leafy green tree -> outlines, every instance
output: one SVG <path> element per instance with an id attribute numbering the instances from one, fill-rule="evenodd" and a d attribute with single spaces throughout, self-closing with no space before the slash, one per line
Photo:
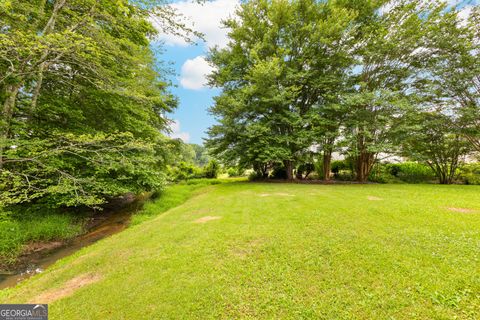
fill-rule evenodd
<path id="1" fill-rule="evenodd" d="M 166 29 L 176 29 L 180 26 L 155 1 L 71 0 L 20 0 L 0 2 L 0 102 L 2 115 L 0 125 L 0 187 L 2 195 L 0 205 L 43 201 L 60 206 L 97 205 L 123 193 L 159 188 L 163 183 L 165 166 L 172 157 L 168 154 L 175 148 L 159 133 L 166 128 L 166 113 L 176 106 L 176 100 L 167 90 L 168 83 L 162 79 L 163 71 L 156 68 L 150 40 L 157 32 L 149 21 L 153 14 L 159 14 Z"/>
<path id="2" fill-rule="evenodd" d="M 479 6 L 473 6 L 471 13 L 467 17 L 463 17 L 458 10 L 450 10 L 438 15 L 435 21 L 428 30 L 428 41 L 424 50 L 429 55 L 425 62 L 425 66 L 422 75 L 426 84 L 421 88 L 428 99 L 437 101 L 437 106 L 442 105 L 442 109 L 455 113 L 462 118 L 462 133 L 477 151 L 480 151 L 480 27 L 480 10 Z"/>
<path id="3" fill-rule="evenodd" d="M 156 149 L 163 143 L 162 149 L 166 148 L 167 140 L 148 143 L 134 138 L 133 134 L 125 132 L 112 135 L 98 133 L 94 135 L 84 134 L 80 135 L 72 134 L 53 135 L 49 138 L 25 140 L 18 141 L 16 148 L 8 150 L 5 164 L 0 176 L 0 203 L 5 206 L 29 203 L 43 204 L 48 207 L 98 206 L 115 197 L 131 192 L 136 193 L 159 190 L 164 186 L 166 160 L 157 156 Z"/>
<path id="4" fill-rule="evenodd" d="M 448 184 L 452 183 L 465 156 L 471 153 L 474 149 L 479 150 L 480 124 L 479 118 L 480 96 L 480 84 L 478 76 L 480 72 L 480 43 L 478 23 L 479 19 L 479 8 L 474 8 L 470 16 L 464 20 L 457 9 L 447 10 L 438 10 L 436 14 L 432 15 L 432 23 L 427 25 L 425 32 L 426 36 L 421 49 L 425 56 L 419 61 L 420 71 L 416 75 L 416 94 L 419 98 L 413 116 L 409 114 L 407 138 L 399 143 L 404 145 L 403 154 L 417 161 L 421 161 L 428 164 L 442 184 Z"/>
<path id="5" fill-rule="evenodd" d="M 435 110 L 430 112 L 421 112 L 415 113 L 410 121 L 411 126 L 407 135 L 403 140 L 403 145 L 404 155 L 413 160 L 425 163 L 432 169 L 441 184 L 452 184 L 458 173 L 458 169 L 461 165 L 466 155 L 471 152 L 471 145 L 465 137 L 461 133 L 462 129 L 462 125 L 458 120 Z"/>
<path id="6" fill-rule="evenodd" d="M 395 138 L 404 122 L 402 116 L 409 108 L 411 97 L 412 88 L 415 84 L 414 78 L 419 69 L 418 61 L 423 58 L 421 49 L 426 39 L 424 30 L 431 23 L 433 6 L 424 5 L 422 1 L 357 1 L 355 5 L 363 5 L 363 9 L 359 12 L 352 53 L 357 62 L 355 66 L 351 71 L 352 76 L 353 92 L 345 96 L 346 114 L 343 136 L 348 155 L 353 158 L 355 163 L 356 179 L 365 183 L 380 153 L 394 153 L 396 149 Z M 389 11 L 383 10 L 389 6 Z"/>
<path id="7" fill-rule="evenodd" d="M 193 162 L 198 166 L 203 167 L 210 161 L 210 155 L 209 157 L 207 148 L 201 145 L 195 144 L 191 143 L 193 144 L 189 144 L 190 146 L 193 150 L 195 154 Z"/>
<path id="8" fill-rule="evenodd" d="M 242 4 L 237 13 L 238 19 L 226 20 L 226 26 L 231 30 L 229 34 L 231 41 L 226 49 L 214 49 L 209 56 L 216 70 L 211 78 L 211 83 L 224 89 L 221 95 L 215 99 L 215 104 L 210 111 L 219 118 L 220 124 L 212 127 L 209 132 L 210 139 L 207 143 L 214 153 L 233 165 L 252 166 L 258 169 L 264 169 L 278 163 L 285 167 L 288 179 L 293 179 L 293 170 L 317 139 L 315 133 L 320 125 L 318 121 L 321 106 L 330 102 L 331 93 L 343 78 L 337 79 L 338 71 L 337 64 L 343 65 L 344 53 L 341 49 L 344 32 L 350 22 L 354 13 L 337 6 L 332 2 L 298 1 L 253 1 Z"/>

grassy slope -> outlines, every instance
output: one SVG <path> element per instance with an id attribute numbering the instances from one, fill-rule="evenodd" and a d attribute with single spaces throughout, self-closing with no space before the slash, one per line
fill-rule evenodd
<path id="1" fill-rule="evenodd" d="M 14 264 L 24 248 L 25 245 L 32 242 L 70 240 L 84 232 L 84 219 L 73 214 L 50 212 L 47 210 L 39 214 L 34 213 L 19 215 L 6 219 L 2 219 L 2 213 L 0 210 L 0 267 Z M 138 224 L 152 218 L 152 217 L 184 202 L 198 189 L 209 185 L 221 183 L 221 180 L 211 179 L 199 179 L 180 183 L 166 187 L 160 194 L 161 200 L 155 203 L 146 202 L 142 211 L 133 217 L 132 224 Z"/>
<path id="2" fill-rule="evenodd" d="M 36 297 L 46 291 L 67 296 L 50 304 L 50 319 L 146 319 L 161 318 L 180 319 L 237 318 L 414 319 L 471 319 L 480 318 L 480 187 L 470 186 L 403 185 L 307 185 L 234 183 L 208 187 L 184 204 L 159 216 L 95 244 L 59 262 L 46 271 L 15 288 L 0 292 L 0 302 L 16 303 L 30 301 L 39 302 Z M 94 274 L 99 281 L 84 286 L 70 293 L 64 283 L 84 274 Z M 470 208 L 479 210 L 475 213 L 450 212 L 446 207 Z M 192 222 L 204 216 L 217 216 L 222 218 L 199 224 Z M 368 196 L 380 197 L 384 200 L 368 201 Z"/>

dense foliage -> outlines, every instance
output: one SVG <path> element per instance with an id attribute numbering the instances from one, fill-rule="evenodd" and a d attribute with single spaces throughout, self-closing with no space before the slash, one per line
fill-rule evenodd
<path id="1" fill-rule="evenodd" d="M 165 167 L 171 160 L 175 144 L 160 133 L 167 128 L 165 113 L 175 108 L 176 100 L 167 90 L 167 85 L 156 65 L 149 40 L 158 32 L 148 20 L 154 11 L 164 20 L 165 29 L 178 27 L 172 18 L 153 1 L 101 0 L 21 0 L 0 2 L 0 102 L 1 108 L 0 137 L 0 207 L 26 203 L 44 203 L 52 207 L 67 206 L 98 206 L 113 197 L 129 192 L 138 192 L 159 189 L 165 179 Z"/>
<path id="2" fill-rule="evenodd" d="M 282 176 L 281 171 L 289 179 L 306 177 L 305 166 L 315 166 L 325 180 L 331 178 L 333 153 L 342 154 L 351 161 L 355 178 L 360 182 L 366 181 L 377 163 L 387 156 L 399 156 L 428 165 L 441 183 L 452 183 L 466 156 L 479 149 L 479 102 L 480 10 L 476 5 L 467 17 L 444 1 L 399 0 L 314 1 L 310 0 L 255 0 L 243 3 L 237 11 L 237 17 L 226 20 L 225 25 L 229 30 L 230 42 L 226 48 L 215 48 L 210 53 L 210 60 L 215 70 L 210 78 L 211 84 L 223 88 L 210 111 L 220 122 L 210 128 L 207 145 L 215 155 L 227 164 L 256 170 L 255 177 Z"/>

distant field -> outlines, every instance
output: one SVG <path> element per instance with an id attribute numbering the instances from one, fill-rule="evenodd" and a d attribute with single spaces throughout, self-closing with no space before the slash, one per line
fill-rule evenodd
<path id="1" fill-rule="evenodd" d="M 237 182 L 204 187 L 185 203 L 151 219 L 139 219 L 137 225 L 82 250 L 15 288 L 0 291 L 0 303 L 49 302 L 50 319 L 258 319 L 480 319 L 480 186 L 404 185 L 313 185 L 242 183 Z M 147 209 L 152 212 L 154 204 Z"/>

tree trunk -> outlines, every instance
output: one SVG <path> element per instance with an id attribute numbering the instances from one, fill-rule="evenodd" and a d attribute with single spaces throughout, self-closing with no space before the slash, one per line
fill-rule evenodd
<path id="1" fill-rule="evenodd" d="M 262 177 L 265 179 L 269 178 L 268 177 L 268 164 L 263 164 L 262 167 Z"/>
<path id="2" fill-rule="evenodd" d="M 36 108 L 38 99 L 43 82 L 44 71 L 46 66 L 46 62 L 42 62 L 39 67 L 39 69 L 37 73 L 37 77 L 35 86 L 32 98 L 31 106 L 29 111 L 29 115 L 27 116 L 31 117 L 33 114 Z"/>
<path id="3" fill-rule="evenodd" d="M 36 108 L 38 99 L 43 82 L 44 72 L 47 66 L 47 61 L 42 61 L 38 68 L 35 87 L 32 97 L 32 100 L 28 116 L 31 117 Z M 55 1 L 52 13 L 44 28 L 42 32 L 43 36 L 50 34 L 54 30 L 56 22 L 59 12 L 66 4 L 66 0 L 59 0 Z M 50 52 L 50 48 L 46 48 L 41 56 L 41 60 L 43 60 L 47 58 Z M 41 7 L 44 7 L 45 3 L 42 3 Z"/>
<path id="4" fill-rule="evenodd" d="M 293 180 L 293 166 L 292 161 L 288 160 L 285 160 L 284 162 L 287 178 L 287 180 Z"/>
<path id="5" fill-rule="evenodd" d="M 364 168 L 365 164 L 363 160 L 363 154 L 360 154 L 356 160 L 356 180 L 361 183 L 364 183 L 366 179 L 364 173 L 365 172 Z"/>
<path id="6" fill-rule="evenodd" d="M 325 150 L 323 156 L 323 176 L 325 181 L 329 181 L 330 179 L 331 169 L 331 165 L 332 151 L 330 150 Z"/>
<path id="7" fill-rule="evenodd" d="M 367 180 L 374 163 L 374 160 L 375 156 L 373 153 L 365 151 L 361 151 L 359 155 L 356 160 L 356 177 L 357 181 L 361 183 L 365 183 Z"/>
<path id="8" fill-rule="evenodd" d="M 10 127 L 16 100 L 20 86 L 20 84 L 15 84 L 13 85 L 8 85 L 6 89 L 6 97 L 3 105 L 2 114 L 2 121 L 0 135 L 0 170 L 3 169 L 3 158 L 7 140 L 9 135 Z"/>

